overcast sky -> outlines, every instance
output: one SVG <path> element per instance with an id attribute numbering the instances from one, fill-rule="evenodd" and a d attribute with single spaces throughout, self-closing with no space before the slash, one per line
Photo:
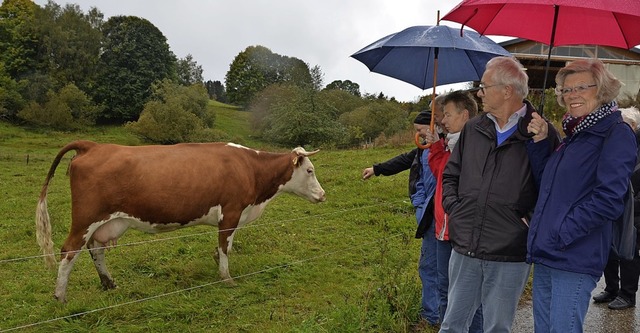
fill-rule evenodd
<path id="1" fill-rule="evenodd" d="M 196 62 L 203 67 L 205 80 L 220 81 L 224 84 L 224 78 L 233 59 L 248 46 L 261 45 L 280 55 L 298 58 L 312 66 L 318 65 L 324 74 L 324 85 L 336 80 L 350 80 L 359 84 L 362 93 L 383 93 L 400 101 L 415 101 L 421 96 L 431 93 L 431 88 L 425 91 L 396 79 L 370 72 L 365 65 L 349 56 L 380 38 L 414 25 L 435 25 L 439 9 L 441 18 L 457 4 L 460 0 L 315 0 L 180 0 L 78 0 L 74 1 L 54 0 L 62 6 L 68 3 L 78 4 L 85 13 L 92 7 L 98 8 L 105 16 L 130 15 L 147 19 L 164 34 L 171 49 L 179 59 L 191 54 Z M 456 23 L 441 20 L 441 24 L 459 27 Z M 47 0 L 36 0 L 37 5 L 46 5 Z M 452 89 L 451 84 L 437 89 Z"/>

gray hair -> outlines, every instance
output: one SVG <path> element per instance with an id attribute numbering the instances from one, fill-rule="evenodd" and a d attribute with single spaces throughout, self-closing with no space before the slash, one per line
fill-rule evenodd
<path id="1" fill-rule="evenodd" d="M 640 111 L 635 107 L 631 107 L 627 108 L 621 108 L 619 109 L 622 115 L 623 120 L 627 123 L 632 127 L 634 131 L 638 130 L 640 127 Z"/>
<path id="2" fill-rule="evenodd" d="M 569 63 L 559 71 L 555 78 L 556 84 L 556 92 L 558 104 L 563 107 L 566 106 L 560 91 L 563 87 L 566 77 L 569 75 L 577 73 L 587 72 L 591 73 L 595 81 L 597 88 L 597 93 L 596 97 L 602 104 L 611 102 L 618 96 L 622 83 L 608 70 L 604 66 L 603 62 L 597 59 L 580 59 Z"/>
<path id="3" fill-rule="evenodd" d="M 493 78 L 494 84 L 502 84 L 511 86 L 516 94 L 523 99 L 527 96 L 529 91 L 528 84 L 528 76 L 522 64 L 514 57 L 502 56 L 491 58 L 491 60 L 486 64 L 486 70 L 493 69 Z"/>

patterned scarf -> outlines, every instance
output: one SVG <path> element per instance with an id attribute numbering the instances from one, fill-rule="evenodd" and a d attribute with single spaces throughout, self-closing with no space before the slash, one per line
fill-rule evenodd
<path id="1" fill-rule="evenodd" d="M 612 102 L 604 104 L 596 110 L 585 116 L 577 117 L 573 117 L 567 112 L 564 116 L 562 122 L 563 130 L 567 137 L 569 137 L 596 124 L 600 120 L 618 109 L 618 105 L 616 101 L 612 101 Z"/>

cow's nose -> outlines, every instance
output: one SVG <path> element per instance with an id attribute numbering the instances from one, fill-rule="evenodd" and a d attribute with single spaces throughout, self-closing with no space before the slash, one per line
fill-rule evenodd
<path id="1" fill-rule="evenodd" d="M 326 199 L 325 192 L 323 189 L 320 193 L 320 197 L 319 201 L 322 202 L 324 202 Z"/>

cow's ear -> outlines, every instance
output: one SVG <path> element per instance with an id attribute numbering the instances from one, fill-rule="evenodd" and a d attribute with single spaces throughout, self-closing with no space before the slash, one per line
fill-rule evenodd
<path id="1" fill-rule="evenodd" d="M 294 166 L 297 167 L 301 165 L 303 160 L 305 156 L 304 155 L 296 154 L 292 161 Z"/>

